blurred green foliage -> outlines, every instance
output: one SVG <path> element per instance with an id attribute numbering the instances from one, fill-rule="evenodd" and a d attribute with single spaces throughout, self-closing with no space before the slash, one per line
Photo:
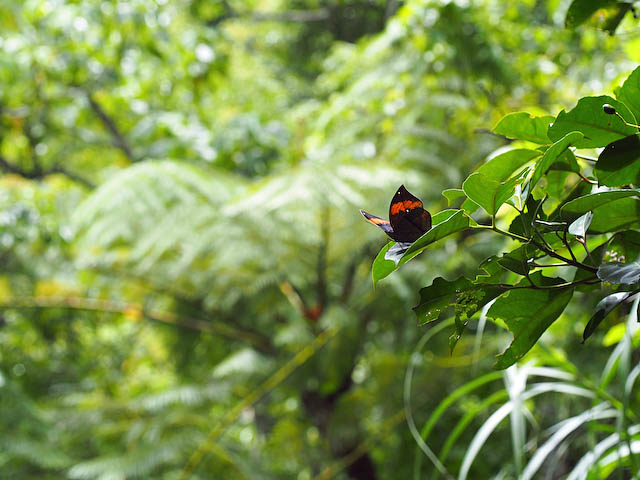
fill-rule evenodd
<path id="1" fill-rule="evenodd" d="M 0 275 L 0 477 L 26 479 L 233 478 L 420 478 L 433 472 L 406 425 L 403 384 L 408 365 L 413 365 L 413 416 L 421 426 L 441 400 L 470 379 L 490 370 L 493 356 L 509 342 L 502 329 L 492 326 L 484 335 L 481 354 L 474 350 L 474 338 L 462 339 L 452 357 L 444 333 L 423 354 L 414 349 L 427 330 L 417 328 L 411 309 L 418 289 L 440 275 L 455 277 L 503 247 L 488 235 L 461 236 L 430 251 L 372 290 L 369 266 L 385 240 L 359 216 L 359 207 L 382 215 L 395 188 L 403 182 L 435 213 L 447 207 L 441 191 L 458 187 L 474 166 L 508 142 L 489 131 L 505 113 L 522 110 L 541 115 L 571 108 L 580 96 L 610 90 L 640 62 L 640 36 L 621 40 L 589 27 L 566 31 L 562 2 L 485 0 L 480 2 L 350 0 L 142 1 L 0 0 Z M 611 346 L 621 339 L 624 310 L 607 317 L 608 332 L 586 350 L 577 344 L 597 299 L 587 298 L 564 314 L 572 319 L 552 329 L 526 359 L 582 375 L 583 388 L 600 375 Z M 473 466 L 475 478 L 518 472 L 505 426 Z M 491 414 L 478 406 L 501 387 L 483 385 L 437 423 L 429 438 L 439 448 L 459 417 L 478 408 L 475 429 Z M 547 398 L 522 406 L 541 429 L 591 406 L 589 399 Z M 463 430 L 458 444 L 448 452 L 447 469 L 458 472 L 474 432 Z M 590 441 L 586 437 L 564 450 L 554 465 L 564 473 Z M 617 32 L 634 23 L 628 17 Z"/>

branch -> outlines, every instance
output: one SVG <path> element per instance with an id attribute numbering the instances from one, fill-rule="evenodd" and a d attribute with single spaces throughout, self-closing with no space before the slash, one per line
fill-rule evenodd
<path id="1" fill-rule="evenodd" d="M 259 22 L 262 21 L 271 21 L 297 23 L 321 22 L 330 19 L 330 12 L 328 9 L 320 8 L 321 9 L 307 10 L 292 10 L 276 12 L 250 12 L 247 14 L 240 14 L 240 16 L 246 16 L 250 20 Z"/>
<path id="2" fill-rule="evenodd" d="M 262 351 L 270 352 L 272 347 L 268 340 L 254 333 L 232 328 L 221 322 L 214 323 L 197 319 L 181 317 L 173 313 L 152 309 L 146 309 L 140 304 L 92 298 L 78 297 L 21 296 L 19 297 L 0 297 L 0 308 L 6 309 L 33 308 L 39 309 L 54 308 L 60 308 L 89 311 L 124 314 L 134 319 L 146 318 L 156 322 L 205 333 L 209 333 L 247 342 L 253 345 Z"/>
<path id="3" fill-rule="evenodd" d="M 206 24 L 210 27 L 215 27 L 224 21 L 229 19 L 236 18 L 256 22 L 263 22 L 268 21 L 292 23 L 307 23 L 322 22 L 330 19 L 330 10 L 325 8 L 306 10 L 290 10 L 271 12 L 249 11 L 240 12 L 234 9 L 225 1 L 225 12 L 207 21 Z"/>
<path id="4" fill-rule="evenodd" d="M 73 172 L 71 172 L 60 166 L 55 166 L 47 170 L 43 170 L 39 168 L 35 168 L 34 170 L 27 170 L 9 162 L 2 156 L 0 156 L 0 169 L 8 173 L 13 173 L 27 179 L 38 180 L 43 179 L 47 176 L 53 174 L 61 174 L 71 179 L 72 180 L 82 184 L 91 189 L 95 188 L 95 185 L 89 180 Z"/>
<path id="5" fill-rule="evenodd" d="M 114 146 L 120 149 L 127 157 L 131 162 L 135 162 L 136 160 L 131 149 L 122 133 L 121 133 L 114 120 L 106 112 L 102 107 L 93 97 L 91 93 L 87 92 L 86 97 L 91 108 L 101 121 L 110 134 L 111 134 Z"/>

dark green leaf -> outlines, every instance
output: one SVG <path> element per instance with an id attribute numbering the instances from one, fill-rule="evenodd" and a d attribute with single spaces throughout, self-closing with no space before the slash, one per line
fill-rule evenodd
<path id="1" fill-rule="evenodd" d="M 559 288 L 557 289 L 516 289 L 506 292 L 497 299 L 488 311 L 488 316 L 495 319 L 502 319 L 514 336 L 512 343 L 502 354 L 498 355 L 494 368 L 503 369 L 512 365 L 520 359 L 529 351 L 544 332 L 562 313 L 572 296 L 573 288 Z M 565 283 L 561 278 L 545 278 L 538 271 L 530 276 L 536 285 L 548 287 Z M 523 279 L 518 286 L 530 285 L 528 279 Z"/>
<path id="2" fill-rule="evenodd" d="M 568 112 L 562 111 L 558 114 L 556 120 L 550 128 L 548 134 L 552 141 L 557 142 L 571 132 L 578 131 L 585 137 L 573 145 L 579 148 L 590 148 L 603 147 L 614 141 L 636 133 L 636 129 L 627 125 L 616 115 L 609 115 L 603 112 L 602 106 L 608 103 L 615 107 L 618 113 L 629 123 L 635 123 L 635 117 L 624 104 L 607 96 L 585 97 L 580 100 L 575 108 Z"/>
<path id="3" fill-rule="evenodd" d="M 571 4 L 565 16 L 565 26 L 568 28 L 575 28 L 588 20 L 596 11 L 613 3 L 612 0 L 574 0 Z"/>
<path id="4" fill-rule="evenodd" d="M 568 202 L 561 207 L 561 214 L 562 218 L 572 220 L 592 210 L 617 200 L 628 197 L 640 195 L 640 190 L 632 189 L 623 189 L 621 190 L 613 190 L 591 194 L 584 195 Z"/>
<path id="5" fill-rule="evenodd" d="M 551 143 L 547 133 L 549 126 L 554 120 L 553 116 L 534 117 L 526 112 L 518 112 L 516 113 L 511 113 L 502 118 L 493 129 L 494 133 L 510 138 L 516 139 L 527 140 L 539 144 L 546 144 Z"/>
<path id="6" fill-rule="evenodd" d="M 574 131 L 567 134 L 553 144 L 544 154 L 541 159 L 537 162 L 531 182 L 531 186 L 534 187 L 538 181 L 547 171 L 555 163 L 561 158 L 570 145 L 575 145 L 574 146 L 581 142 L 583 138 L 583 133 L 576 131 Z"/>
<path id="7" fill-rule="evenodd" d="M 463 277 L 461 277 L 454 281 L 449 281 L 440 277 L 433 280 L 431 285 L 420 290 L 420 301 L 413 309 L 416 314 L 419 325 L 423 325 L 437 320 L 442 312 L 450 306 L 454 304 L 455 297 L 458 293 L 475 287 L 471 281 Z"/>
<path id="8" fill-rule="evenodd" d="M 540 204 L 543 200 L 537 202 L 532 196 L 528 196 L 525 203 L 525 210 L 512 221 L 509 227 L 509 231 L 513 233 L 527 237 L 531 236 L 532 230 L 532 224 L 537 217 L 544 214 L 544 213 Z"/>
<path id="9" fill-rule="evenodd" d="M 475 284 L 494 284 L 501 283 L 502 274 L 504 273 L 504 269 L 498 262 L 498 256 L 492 256 L 483 261 L 479 266 L 479 272 L 474 281 Z"/>
<path id="10" fill-rule="evenodd" d="M 487 177 L 500 182 L 507 180 L 511 175 L 521 167 L 535 158 L 541 155 L 540 151 L 525 149 L 513 149 L 496 156 L 478 168 L 477 172 L 481 173 Z"/>
<path id="11" fill-rule="evenodd" d="M 640 281 L 640 263 L 636 262 L 627 263 L 613 262 L 601 264 L 597 272 L 597 276 L 603 281 L 615 284 L 625 284 L 629 285 L 637 283 Z"/>
<path id="12" fill-rule="evenodd" d="M 640 137 L 636 134 L 624 138 L 611 143 L 601 152 L 595 167 L 595 173 L 600 184 L 612 187 L 616 187 L 631 184 L 640 184 Z"/>
<path id="13" fill-rule="evenodd" d="M 613 0 L 574 0 L 567 12 L 565 19 L 565 25 L 569 28 L 574 28 L 586 22 L 588 24 L 613 34 L 625 15 L 631 7 L 631 3 L 627 2 L 617 2 Z"/>
<path id="14" fill-rule="evenodd" d="M 431 285 L 420 290 L 420 302 L 414 309 L 420 326 L 439 319 L 442 313 L 451 306 L 455 307 L 456 330 L 450 338 L 450 348 L 453 349 L 463 332 L 470 318 L 485 305 L 503 292 L 501 288 L 493 284 L 476 284 L 465 278 L 461 277 L 454 281 L 448 281 L 442 278 L 436 278 Z"/>
<path id="15" fill-rule="evenodd" d="M 605 317 L 614 309 L 630 296 L 634 293 L 632 292 L 617 292 L 602 299 L 596 306 L 596 311 L 587 324 L 583 333 L 583 343 L 590 337 Z"/>
<path id="16" fill-rule="evenodd" d="M 640 217 L 640 201 L 635 198 L 623 198 L 597 208 L 593 212 L 594 216 L 589 230 L 594 233 L 601 233 L 614 232 L 632 227 L 637 227 Z"/>
<path id="17" fill-rule="evenodd" d="M 520 275 L 524 275 L 528 273 L 530 269 L 529 265 L 527 261 L 530 258 L 535 254 L 535 249 L 528 245 L 522 245 L 514 250 L 503 255 L 498 260 L 498 262 L 501 266 L 510 271 Z"/>
<path id="18" fill-rule="evenodd" d="M 374 286 L 381 280 L 405 263 L 420 253 L 431 244 L 447 236 L 465 229 L 469 227 L 470 223 L 470 219 L 460 210 L 449 209 L 438 213 L 433 216 L 434 227 L 418 239 L 401 255 L 392 260 L 385 258 L 386 255 L 395 244 L 395 242 L 388 243 L 379 253 L 373 263 L 372 272 Z"/>
<path id="19" fill-rule="evenodd" d="M 617 96 L 619 101 L 623 102 L 635 116 L 636 120 L 640 120 L 640 67 L 637 67 L 623 84 L 619 91 Z"/>

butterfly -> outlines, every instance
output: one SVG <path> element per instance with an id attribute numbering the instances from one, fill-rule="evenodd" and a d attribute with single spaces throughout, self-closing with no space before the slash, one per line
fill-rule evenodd
<path id="1" fill-rule="evenodd" d="M 361 214 L 371 223 L 379 227 L 390 237 L 397 242 L 402 243 L 412 243 L 425 233 L 430 230 L 432 226 L 432 222 L 430 213 L 424 209 L 422 201 L 413 195 L 402 185 L 401 185 L 392 199 L 389 208 L 389 220 L 384 219 L 373 215 L 363 210 L 360 210 Z"/>

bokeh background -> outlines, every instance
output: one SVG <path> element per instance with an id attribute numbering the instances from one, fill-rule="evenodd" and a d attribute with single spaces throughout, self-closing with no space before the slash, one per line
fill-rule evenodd
<path id="1" fill-rule="evenodd" d="M 609 93 L 640 61 L 640 34 L 636 24 L 623 24 L 615 37 L 591 27 L 564 29 L 565 0 L 405 0 L 24 0 L 1 0 L 0 11 L 0 478 L 7 479 L 364 479 L 430 478 L 435 469 L 413 436 L 406 417 L 413 418 L 419 430 L 445 395 L 491 371 L 492 359 L 511 339 L 499 328 L 489 324 L 480 342 L 473 323 L 453 354 L 449 354 L 446 328 L 415 348 L 430 330 L 417 325 L 412 310 L 419 289 L 438 276 L 454 278 L 504 246 L 490 235 L 458 236 L 434 247 L 373 289 L 370 264 L 387 239 L 360 216 L 360 208 L 385 217 L 393 191 L 402 183 L 434 213 L 447 206 L 441 190 L 456 187 L 482 161 L 509 142 L 489 131 L 504 114 L 522 110 L 541 115 L 572 107 L 581 95 Z M 524 361 L 598 377 L 621 331 L 622 314 L 614 316 L 586 350 L 578 341 L 596 298 L 572 306 Z M 473 435 L 519 381 L 512 373 L 465 395 L 434 425 L 427 444 L 437 452 L 461 417 L 476 412 L 448 452 L 447 469 L 457 472 Z M 506 422 L 497 428 L 472 466 L 471 478 L 515 478 L 520 453 L 512 451 L 513 431 Z M 586 408 L 590 401 L 552 393 L 527 405 L 529 453 L 546 427 Z M 545 478 L 561 478 L 590 442 L 582 435 L 575 446 L 559 451 Z M 405 378 L 411 364 L 410 393 L 406 403 Z"/>

